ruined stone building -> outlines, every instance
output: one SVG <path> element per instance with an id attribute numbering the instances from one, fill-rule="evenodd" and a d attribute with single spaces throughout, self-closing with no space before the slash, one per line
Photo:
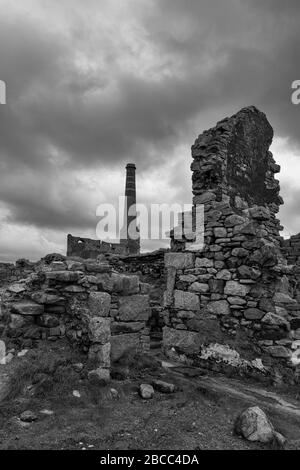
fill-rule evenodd
<path id="1" fill-rule="evenodd" d="M 300 361 L 300 235 L 284 240 L 280 235 L 281 227 L 277 216 L 282 200 L 279 193 L 279 183 L 275 176 L 280 170 L 269 149 L 273 139 L 273 130 L 265 115 L 254 107 L 248 107 L 221 121 L 213 128 L 202 133 L 192 147 L 192 182 L 194 213 L 198 204 L 204 205 L 204 249 L 195 252 L 189 249 L 190 245 L 173 237 L 170 250 L 140 255 L 137 243 L 126 247 L 126 252 L 136 253 L 130 257 L 112 246 L 105 247 L 101 242 L 84 241 L 76 244 L 69 235 L 68 257 L 51 255 L 32 266 L 20 267 L 14 274 L 12 265 L 7 270 L 6 289 L 2 296 L 2 331 L 13 344 L 32 346 L 39 340 L 65 338 L 84 350 L 97 363 L 96 374 L 108 378 L 111 365 L 129 350 L 149 351 L 154 332 L 162 338 L 162 351 L 169 359 L 226 373 L 249 376 L 275 383 L 299 383 Z M 135 201 L 134 167 L 130 164 L 127 168 L 126 193 L 131 201 Z M 125 236 L 118 247 L 127 244 Z"/>
<path id="2" fill-rule="evenodd" d="M 121 230 L 120 243 L 110 243 L 103 241 L 80 237 L 75 237 L 70 234 L 67 237 L 67 256 L 78 256 L 85 259 L 94 258 L 104 253 L 111 253 L 127 255 L 136 254 L 140 252 L 140 242 L 137 224 L 136 203 L 136 178 L 135 174 L 136 168 L 134 163 L 128 163 L 126 167 L 125 200 L 125 204 L 124 225 Z M 136 232 L 138 238 L 134 239 L 129 236 L 129 230 Z"/>
<path id="3" fill-rule="evenodd" d="M 165 308 L 164 349 L 201 364 L 208 363 L 249 373 L 279 376 L 292 381 L 298 379 L 300 350 L 299 259 L 299 237 L 284 241 L 279 233 L 282 228 L 276 216 L 283 201 L 279 194 L 279 183 L 274 176 L 280 169 L 269 150 L 273 136 L 273 131 L 265 115 L 254 107 L 249 107 L 219 122 L 216 127 L 204 132 L 196 140 L 192 148 L 193 205 L 204 204 L 205 216 L 204 230 L 205 244 L 203 251 L 192 253 L 187 251 L 184 243 L 173 240 L 172 248 L 175 252 L 166 254 L 167 286 L 165 297 Z"/>

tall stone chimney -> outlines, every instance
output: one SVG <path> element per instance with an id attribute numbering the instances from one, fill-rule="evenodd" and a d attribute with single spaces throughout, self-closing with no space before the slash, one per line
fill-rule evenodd
<path id="1" fill-rule="evenodd" d="M 136 166 L 132 163 L 128 163 L 126 166 L 126 172 L 125 195 L 127 203 L 125 209 L 125 215 L 124 226 L 121 232 L 121 238 L 120 243 L 126 247 L 127 254 L 136 254 L 140 252 L 140 238 L 134 239 L 130 237 L 129 230 L 135 232 L 137 228 L 136 221 L 136 212 L 135 207 L 131 207 L 136 205 L 136 185 L 135 176 Z"/>

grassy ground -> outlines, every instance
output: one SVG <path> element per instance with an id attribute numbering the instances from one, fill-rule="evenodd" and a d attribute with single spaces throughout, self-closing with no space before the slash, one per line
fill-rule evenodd
<path id="1" fill-rule="evenodd" d="M 208 396 L 192 382 L 188 384 L 170 375 L 151 358 L 129 358 L 121 364 L 115 376 L 123 380 L 114 380 L 106 387 L 88 384 L 85 372 L 77 373 L 72 366 L 83 358 L 75 357 L 66 347 L 63 351 L 54 344 L 51 350 L 38 350 L 22 359 L 15 359 L 11 365 L 12 389 L 7 399 L 0 404 L 0 449 L 106 449 L 186 450 L 207 449 L 252 449 L 261 448 L 256 444 L 251 444 L 233 435 L 233 425 L 236 417 L 246 406 L 228 397 Z M 144 401 L 139 397 L 138 388 L 141 383 L 148 383 L 155 378 L 174 381 L 179 389 L 176 393 L 168 395 L 157 392 L 152 400 Z M 34 411 L 38 417 L 37 421 L 29 424 L 22 423 L 19 419 L 20 414 L 27 409 Z M 73 389 L 80 392 L 80 398 L 72 396 Z M 117 398 L 111 391 L 111 387 L 119 392 Z M 52 411 L 52 415 L 43 414 L 44 409 Z M 131 376 L 125 379 L 129 370 Z"/>

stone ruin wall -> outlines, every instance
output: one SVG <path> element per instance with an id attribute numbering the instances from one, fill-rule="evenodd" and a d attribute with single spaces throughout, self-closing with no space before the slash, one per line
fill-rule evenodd
<path id="1" fill-rule="evenodd" d="M 52 261 L 40 264 L 38 269 L 23 280 L 10 284 L 2 294 L 0 326 L 0 337 L 5 340 L 8 349 L 12 347 L 18 349 L 34 347 L 37 342 L 44 340 L 53 341 L 65 338 L 88 355 L 95 368 L 94 372 L 103 380 L 108 380 L 111 362 L 118 361 L 127 350 L 147 352 L 150 347 L 150 341 L 148 323 L 151 313 L 149 296 L 151 285 L 139 281 L 138 275 L 128 275 L 118 272 L 107 263 L 93 260 L 81 260 L 62 257 L 62 261 Z"/>
<path id="2" fill-rule="evenodd" d="M 35 263 L 20 259 L 15 264 L 11 263 L 0 263 L 0 288 L 5 285 L 9 283 L 17 281 L 22 278 L 26 277 L 34 271 L 35 267 Z"/>
<path id="3" fill-rule="evenodd" d="M 287 265 L 279 232 L 282 228 L 276 217 L 279 207 L 283 202 L 279 194 L 279 183 L 274 176 L 280 169 L 269 150 L 273 136 L 273 131 L 264 114 L 253 107 L 243 109 L 237 114 L 218 123 L 215 128 L 206 131 L 198 137 L 192 148 L 193 161 L 191 166 L 193 186 L 193 204 L 204 204 L 204 250 L 193 253 L 187 250 L 182 242 L 172 240 L 172 253 L 165 254 L 165 263 L 167 274 L 167 286 L 164 302 L 164 315 L 165 323 L 163 343 L 165 352 L 171 357 L 218 370 L 222 370 L 271 379 L 279 382 L 283 380 L 293 383 L 298 381 L 299 372 L 300 306 L 298 302 L 297 291 L 293 290 L 294 268 Z"/>
<path id="4" fill-rule="evenodd" d="M 300 234 L 297 234 L 286 240 L 282 239 L 282 245 L 281 249 L 283 254 L 287 260 L 288 265 L 293 266 L 293 267 L 289 273 L 290 289 L 293 293 L 293 297 L 300 303 Z"/>
<path id="5" fill-rule="evenodd" d="M 76 256 L 81 258 L 88 259 L 92 258 L 96 259 L 99 255 L 107 253 L 118 254 L 126 254 L 126 246 L 116 243 L 109 243 L 99 240 L 95 240 L 87 238 L 71 236 L 73 235 L 68 234 L 67 239 L 67 256 Z"/>

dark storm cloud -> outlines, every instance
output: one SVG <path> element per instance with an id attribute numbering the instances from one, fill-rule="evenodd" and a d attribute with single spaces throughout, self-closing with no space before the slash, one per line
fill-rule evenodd
<path id="1" fill-rule="evenodd" d="M 10 211 L 9 220 L 23 224 L 67 230 L 70 226 L 79 228 L 94 225 L 93 208 L 87 190 L 81 200 L 73 195 L 76 190 L 76 171 L 122 167 L 126 161 L 135 161 L 140 171 L 145 172 L 162 165 L 175 154 L 177 146 L 186 147 L 185 159 L 189 159 L 189 147 L 199 132 L 242 107 L 253 104 L 266 112 L 277 136 L 287 137 L 291 145 L 299 147 L 300 106 L 293 106 L 290 101 L 292 80 L 300 79 L 299 40 L 300 7 L 298 1 L 256 0 L 170 0 L 128 1 L 127 14 L 121 21 L 114 11 L 109 15 L 109 9 L 117 6 L 114 2 L 103 2 L 103 9 L 95 1 L 81 2 L 64 0 L 59 6 L 47 0 L 40 9 L 44 15 L 44 21 L 37 15 L 19 15 L 14 12 L 3 11 L 0 27 L 0 79 L 7 81 L 8 105 L 0 107 L 0 199 Z M 186 180 L 181 185 L 176 167 L 169 180 L 176 182 L 178 197 L 187 194 Z"/>

